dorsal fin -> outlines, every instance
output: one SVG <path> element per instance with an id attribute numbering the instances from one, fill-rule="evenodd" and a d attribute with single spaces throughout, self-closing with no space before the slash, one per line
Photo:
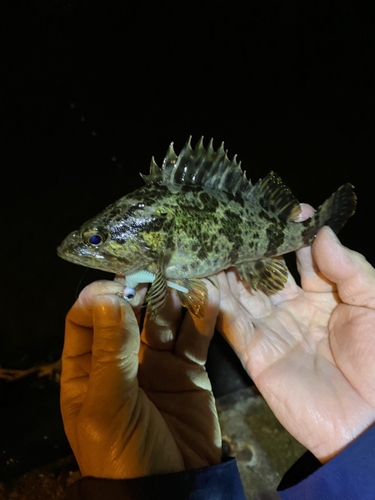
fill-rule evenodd
<path id="1" fill-rule="evenodd" d="M 161 175 L 162 171 L 158 166 L 155 161 L 154 157 L 151 158 L 150 170 L 150 174 L 148 175 L 140 174 L 143 179 L 146 183 L 151 183 L 156 182 L 161 179 Z"/>
<path id="2" fill-rule="evenodd" d="M 284 184 L 282 180 L 275 172 L 271 171 L 265 178 L 259 180 L 254 186 L 251 194 L 256 197 L 263 208 L 267 209 L 278 215 L 279 218 L 285 222 L 292 221 L 296 221 L 301 210 L 299 202 L 293 195 L 290 189 Z"/>
<path id="3" fill-rule="evenodd" d="M 243 196 L 246 192 L 251 191 L 252 185 L 241 168 L 241 162 L 237 162 L 235 155 L 232 160 L 229 159 L 222 143 L 219 148 L 215 151 L 213 147 L 213 140 L 211 139 L 206 149 L 203 144 L 203 135 L 196 145 L 194 149 L 191 146 L 191 136 L 188 140 L 178 156 L 176 154 L 173 148 L 173 142 L 170 144 L 163 162 L 161 170 L 156 164 L 153 157 L 151 161 L 150 173 L 148 176 L 142 175 L 146 183 L 179 184 L 185 184 L 210 188 L 232 193 L 242 192 Z"/>

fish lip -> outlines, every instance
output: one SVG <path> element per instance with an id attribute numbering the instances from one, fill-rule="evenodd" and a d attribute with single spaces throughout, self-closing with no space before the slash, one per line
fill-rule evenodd
<path id="1" fill-rule="evenodd" d="M 94 265 L 93 262 L 89 263 L 82 262 L 82 260 L 71 251 L 60 253 L 59 254 L 60 246 L 57 252 L 58 256 L 67 261 L 71 263 L 85 267 L 89 269 L 94 269 L 109 273 L 120 274 L 125 276 L 128 274 L 132 274 L 144 268 L 138 265 L 133 268 L 123 269 L 125 268 L 119 269 L 110 269 L 106 267 L 101 266 L 100 263 L 103 262 L 99 259 L 96 259 L 97 265 Z"/>
<path id="2" fill-rule="evenodd" d="M 61 244 L 57 249 L 57 255 L 61 258 L 68 261 L 75 263 L 79 263 L 78 261 L 79 259 L 78 258 L 72 250 L 68 248 L 64 248 L 63 244 L 62 246 Z"/>
<path id="3" fill-rule="evenodd" d="M 76 235 L 72 232 L 66 239 L 62 241 L 62 242 L 57 248 L 57 255 L 62 258 L 67 260 L 67 255 L 71 254 L 73 255 L 72 247 L 71 242 L 71 238 L 75 239 Z M 69 244 L 68 242 L 69 239 Z"/>
<path id="4" fill-rule="evenodd" d="M 64 259 L 65 257 L 65 252 L 63 250 L 61 245 L 57 247 L 57 254 L 59 257 Z"/>
<path id="5" fill-rule="evenodd" d="M 90 264 L 83 262 L 82 256 L 76 254 L 76 248 L 69 242 L 64 244 L 65 240 L 57 247 L 57 256 L 68 262 L 89 268 L 94 269 L 100 270 L 104 272 L 125 275 L 134 273 L 142 269 L 143 267 L 138 264 L 131 268 L 125 269 L 124 268 L 118 269 L 109 269 L 105 267 L 100 266 L 101 262 L 105 261 L 105 257 L 98 254 L 95 258 L 97 265 L 94 266 L 92 262 Z"/>
<path id="6" fill-rule="evenodd" d="M 78 257 L 75 254 L 70 248 L 66 248 L 62 245 L 60 245 L 57 249 L 57 256 L 67 261 L 78 264 L 81 264 Z"/>
<path id="7" fill-rule="evenodd" d="M 63 242 L 57 249 L 57 255 L 62 258 L 71 262 L 81 264 L 82 266 L 82 259 L 89 257 L 94 259 L 99 262 L 106 259 L 105 257 L 99 254 L 92 256 L 91 252 L 86 252 L 84 247 L 79 248 L 79 253 L 77 254 L 78 247 L 71 244 L 65 246 Z"/>

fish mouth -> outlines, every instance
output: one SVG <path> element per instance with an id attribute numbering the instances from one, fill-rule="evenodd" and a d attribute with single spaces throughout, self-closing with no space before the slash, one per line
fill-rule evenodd
<path id="1" fill-rule="evenodd" d="M 111 262 L 111 257 L 98 254 L 93 255 L 87 248 L 81 245 L 75 245 L 69 237 L 65 240 L 57 248 L 57 256 L 67 261 L 82 266 L 103 271 L 106 272 L 124 275 L 133 273 L 138 271 L 143 267 L 138 264 L 130 266 L 126 264 L 121 265 L 117 262 Z M 74 239 L 75 233 L 71 233 Z"/>
<path id="2" fill-rule="evenodd" d="M 81 255 L 77 255 L 76 252 L 71 249 L 67 248 L 65 248 L 62 245 L 57 248 L 57 255 L 61 258 L 67 261 L 78 264 L 83 264 L 82 260 L 87 260 L 88 257 L 91 257 L 87 254 L 86 259 Z"/>
<path id="3" fill-rule="evenodd" d="M 69 257 L 69 250 L 67 250 L 63 245 L 59 245 L 57 249 L 57 255 L 61 258 L 62 258 L 66 260 L 70 260 Z M 73 256 L 72 254 L 71 256 Z"/>
<path id="4" fill-rule="evenodd" d="M 57 255 L 61 258 L 72 263 L 98 269 L 109 272 L 117 272 L 111 269 L 108 269 L 107 263 L 105 257 L 99 254 L 94 255 L 82 247 L 73 246 L 69 245 L 64 245 L 64 241 L 57 249 Z"/>
<path id="5" fill-rule="evenodd" d="M 78 254 L 73 250 L 64 248 L 61 246 L 57 248 L 57 255 L 64 260 L 74 264 L 86 267 L 92 269 L 96 269 L 105 272 L 112 273 L 123 273 L 122 269 L 121 271 L 120 271 L 111 267 L 102 256 L 96 256 L 94 257 L 89 254 L 86 255 Z"/>

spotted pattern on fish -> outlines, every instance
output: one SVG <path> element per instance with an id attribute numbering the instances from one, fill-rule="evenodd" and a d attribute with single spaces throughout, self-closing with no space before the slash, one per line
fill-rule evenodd
<path id="1" fill-rule="evenodd" d="M 160 169 L 152 158 L 149 175 L 142 175 L 146 185 L 112 204 L 101 213 L 88 221 L 78 230 L 67 236 L 57 251 L 60 256 L 72 262 L 124 275 L 146 270 L 157 276 L 147 295 L 147 305 L 155 315 L 165 301 L 168 280 L 182 283 L 189 291 L 185 295 L 179 292 L 180 301 L 198 316 L 203 316 L 207 297 L 199 279 L 210 276 L 231 266 L 237 266 L 240 274 L 254 288 L 273 293 L 283 289 L 289 272 L 280 256 L 312 243 L 319 228 L 327 224 L 337 232 L 355 211 L 356 199 L 351 183 L 341 186 L 317 211 L 309 220 L 297 223 L 300 207 L 299 202 L 279 177 L 273 171 L 253 185 L 246 177 L 235 157 L 230 161 L 222 145 L 215 151 L 211 140 L 205 149 L 202 137 L 193 150 L 189 140 L 178 156 L 171 143 Z M 90 243 L 91 235 L 95 235 L 94 241 L 100 240 L 99 244 Z"/>

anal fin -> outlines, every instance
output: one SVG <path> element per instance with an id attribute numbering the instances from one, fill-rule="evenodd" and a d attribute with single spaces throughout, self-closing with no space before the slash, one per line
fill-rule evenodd
<path id="1" fill-rule="evenodd" d="M 176 290 L 182 306 L 186 307 L 190 312 L 198 318 L 203 318 L 205 314 L 206 307 L 208 302 L 208 295 L 207 288 L 205 284 L 202 280 L 198 279 L 188 279 L 183 278 L 179 279 L 174 279 L 173 281 L 184 288 L 189 289 L 187 293 Z"/>
<path id="2" fill-rule="evenodd" d="M 288 279 L 288 269 L 283 259 L 275 258 L 269 258 L 260 260 L 248 262 L 238 267 L 239 275 L 248 282 L 254 290 L 260 290 L 268 294 L 273 294 L 283 289 Z"/>

